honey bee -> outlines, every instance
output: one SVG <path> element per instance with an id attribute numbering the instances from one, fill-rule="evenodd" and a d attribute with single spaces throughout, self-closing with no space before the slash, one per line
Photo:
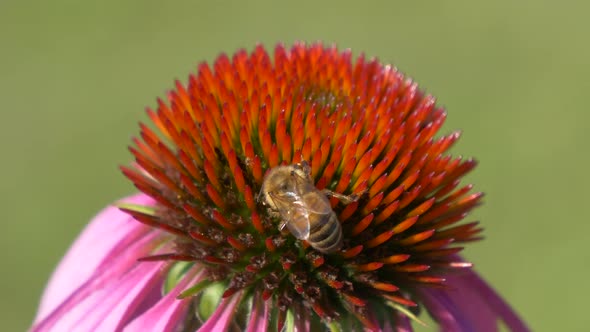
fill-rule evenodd
<path id="1" fill-rule="evenodd" d="M 342 227 L 335 213 L 332 209 L 328 196 L 334 196 L 346 204 L 359 200 L 356 194 L 348 196 L 325 190 L 320 191 L 316 188 L 311 177 L 311 169 L 308 163 L 304 161 L 300 163 L 274 167 L 264 176 L 259 198 L 267 207 L 271 215 L 282 219 L 278 229 L 282 232 L 286 225 L 289 232 L 298 239 L 307 241 L 315 249 L 325 254 L 334 253 L 342 247 Z"/>

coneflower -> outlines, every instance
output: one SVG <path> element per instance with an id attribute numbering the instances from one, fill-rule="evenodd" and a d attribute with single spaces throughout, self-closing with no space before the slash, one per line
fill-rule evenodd
<path id="1" fill-rule="evenodd" d="M 418 312 L 423 308 L 444 331 L 495 331 L 500 320 L 513 331 L 528 331 L 506 303 L 472 270 L 472 264 L 458 256 L 464 243 L 479 239 L 481 230 L 477 222 L 461 222 L 481 201 L 482 194 L 459 182 L 477 163 L 472 159 L 454 158 L 446 153 L 459 137 L 459 132 L 437 137 L 447 113 L 395 68 L 320 44 L 297 44 L 290 49 L 277 46 L 272 57 L 260 45 L 251 52 L 239 51 L 232 58 L 221 54 L 212 66 L 201 64 L 185 85 L 178 82 L 166 101 L 158 100 L 157 110 L 147 110 L 153 125 L 143 125 L 130 150 L 136 162 L 121 169 L 141 192 L 104 211 L 92 221 L 55 271 L 44 296 L 32 331 L 176 331 L 359 330 L 412 331 L 412 322 L 421 323 Z M 278 226 L 290 220 L 267 205 L 261 187 L 267 173 L 280 165 L 306 167 L 313 190 L 355 197 L 347 204 L 327 195 L 342 232 L 342 243 L 327 253 Z"/>

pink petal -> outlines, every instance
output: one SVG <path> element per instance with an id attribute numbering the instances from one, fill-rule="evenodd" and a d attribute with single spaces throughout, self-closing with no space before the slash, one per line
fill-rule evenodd
<path id="1" fill-rule="evenodd" d="M 190 285 L 195 284 L 202 280 L 204 276 L 204 272 L 200 272 L 195 277 L 185 277 L 176 285 L 174 289 L 165 296 L 155 305 L 131 322 L 123 331 L 130 332 L 157 331 L 166 332 L 176 331 L 191 303 L 190 299 L 179 300 L 177 297 L 178 293 L 186 288 Z"/>
<path id="2" fill-rule="evenodd" d="M 125 275 L 123 279 L 111 282 L 103 288 L 95 291 L 79 301 L 66 312 L 60 315 L 54 320 L 46 320 L 41 324 L 35 327 L 32 331 L 116 331 L 132 317 L 136 309 L 142 305 L 142 301 L 155 302 L 152 295 L 156 291 L 160 292 L 164 272 L 162 267 L 167 263 L 163 262 L 153 263 L 147 263 L 137 264 L 134 269 Z"/>
<path id="3" fill-rule="evenodd" d="M 207 320 L 197 331 L 200 332 L 225 331 L 227 330 L 237 309 L 237 307 L 241 301 L 244 292 L 239 292 L 227 298 L 221 300 L 216 310 Z"/>
<path id="4" fill-rule="evenodd" d="M 251 311 L 250 318 L 247 328 L 247 332 L 263 332 L 267 331 L 267 327 L 269 319 L 270 305 L 270 301 L 264 301 L 258 292 L 253 297 L 252 303 L 252 307 Z M 261 306 L 265 307 L 261 313 Z"/>
<path id="5" fill-rule="evenodd" d="M 150 266 L 151 264 L 146 265 L 142 263 L 137 262 L 136 257 L 145 255 L 152 252 L 151 246 L 158 234 L 153 232 L 134 243 L 129 244 L 129 246 L 120 251 L 118 256 L 116 255 L 111 257 L 109 265 L 99 267 L 94 274 L 83 284 L 54 309 L 51 313 L 34 325 L 32 331 L 45 331 L 62 320 L 67 320 L 73 311 L 90 298 L 96 293 L 99 294 L 106 289 L 112 289 L 118 285 L 129 276 L 132 271 L 136 270 L 138 266 Z"/>
<path id="6" fill-rule="evenodd" d="M 294 332 L 306 332 L 310 331 L 311 324 L 310 311 L 306 308 L 305 308 L 301 302 L 292 304 L 294 305 Z"/>
<path id="7" fill-rule="evenodd" d="M 40 307 L 35 320 L 37 321 L 46 316 L 69 296 L 72 292 L 83 284 L 105 260 L 108 255 L 116 248 L 135 239 L 151 229 L 141 224 L 115 207 L 108 207 L 93 219 L 71 247 L 52 275 L 42 298 Z M 146 205 L 152 204 L 153 200 L 141 194 L 126 198 L 127 202 Z"/>
<path id="8" fill-rule="evenodd" d="M 119 331 L 139 314 L 137 311 L 140 308 L 145 309 L 153 306 L 162 297 L 162 285 L 166 271 L 164 266 L 169 264 L 166 262 L 145 262 L 139 264 L 137 269 L 138 273 L 129 273 L 130 277 L 123 280 L 116 285 L 116 289 L 111 290 L 107 289 L 103 292 L 105 296 L 94 308 L 91 313 L 97 317 L 101 310 L 97 310 L 99 305 L 104 309 L 105 317 L 99 321 L 99 324 L 96 330 L 113 331 Z M 149 269 L 150 264 L 154 268 Z"/>

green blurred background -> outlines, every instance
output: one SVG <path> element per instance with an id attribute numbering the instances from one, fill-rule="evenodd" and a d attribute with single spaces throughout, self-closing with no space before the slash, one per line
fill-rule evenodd
<path id="1" fill-rule="evenodd" d="M 488 239 L 468 247 L 466 256 L 476 262 L 477 269 L 508 299 L 536 331 L 580 331 L 590 323 L 587 302 L 590 259 L 588 207 L 583 205 L 588 196 L 590 159 L 588 153 L 590 115 L 587 104 L 590 50 L 588 13 L 590 5 L 572 1 L 432 1 L 428 4 L 406 1 L 356 2 L 333 1 L 329 2 L 161 1 L 38 1 L 20 2 L 3 0 L 0 5 L 0 35 L 1 189 L 0 258 L 3 263 L 0 284 L 0 320 L 3 331 L 24 331 L 35 314 L 37 302 L 50 272 L 84 225 L 103 206 L 134 191 L 116 167 L 131 160 L 126 147 L 137 132 L 137 122 L 146 118 L 142 109 L 171 88 L 176 77 L 184 81 L 200 60 L 211 61 L 219 52 L 230 52 L 262 42 L 272 48 L 277 41 L 290 44 L 295 40 L 336 42 L 339 46 L 379 57 L 384 62 L 395 64 L 440 101 L 450 111 L 445 131 L 460 127 L 465 134 L 453 153 L 477 157 L 481 164 L 468 179 L 487 194 L 485 203 L 470 219 L 482 219 Z"/>

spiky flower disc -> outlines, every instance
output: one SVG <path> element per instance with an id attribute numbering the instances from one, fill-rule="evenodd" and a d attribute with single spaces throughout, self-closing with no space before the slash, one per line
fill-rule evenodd
<path id="1" fill-rule="evenodd" d="M 444 154 L 458 138 L 458 133 L 435 138 L 446 117 L 443 109 L 435 105 L 434 98 L 418 90 L 417 85 L 394 68 L 360 56 L 355 60 L 349 51 L 340 52 L 334 47 L 298 44 L 289 49 L 277 45 L 272 57 L 260 46 L 251 53 L 239 51 L 231 58 L 221 54 L 212 66 L 201 64 L 186 86 L 178 82 L 166 101 L 159 100 L 157 111 L 147 111 L 160 134 L 144 125 L 131 150 L 136 159 L 136 167 L 123 167 L 123 172 L 142 191 L 158 201 L 154 212 L 125 207 L 138 221 L 163 230 L 174 244 L 168 252 L 143 259 L 191 262 L 184 271 L 204 267 L 209 281 L 219 282 L 223 289 L 223 297 L 246 301 L 271 301 L 275 326 L 281 329 L 288 311 L 297 316 L 330 324 L 350 320 L 374 330 L 420 303 L 420 289 L 445 286 L 445 277 L 454 270 L 471 266 L 455 254 L 462 249 L 455 244 L 476 240 L 480 230 L 475 222 L 456 226 L 480 200 L 481 193 L 470 193 L 471 185 L 459 186 L 460 178 L 475 166 L 475 161 L 452 157 Z M 279 232 L 277 224 L 257 198 L 265 172 L 276 165 L 297 163 L 304 160 L 309 162 L 316 187 L 344 194 L 363 194 L 359 201 L 345 206 L 332 198 L 332 206 L 343 228 L 344 244 L 340 252 L 325 256 L 291 235 Z M 235 316 L 236 325 L 243 326 L 243 320 Z M 205 286 L 197 284 L 193 294 Z"/>

